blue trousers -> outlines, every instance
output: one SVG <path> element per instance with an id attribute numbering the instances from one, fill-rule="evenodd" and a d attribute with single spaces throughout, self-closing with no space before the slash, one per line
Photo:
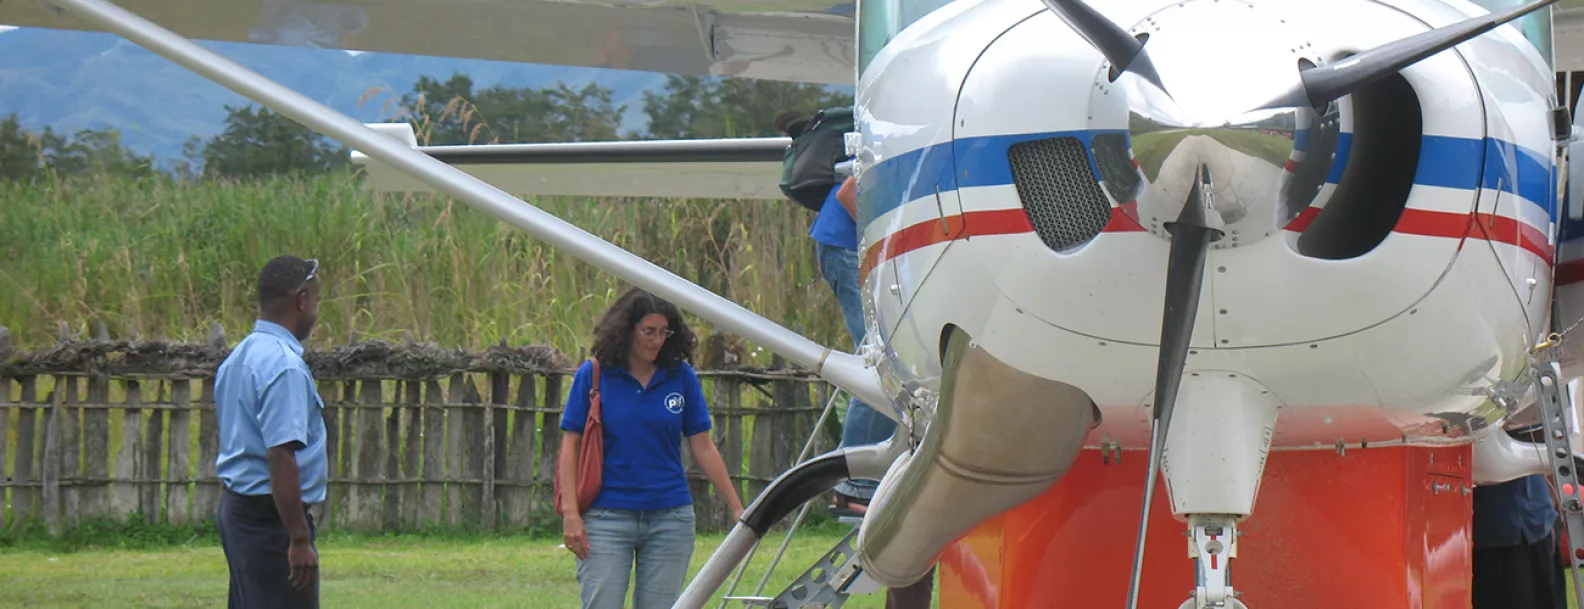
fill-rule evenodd
<path id="1" fill-rule="evenodd" d="M 232 609 L 315 608 L 319 607 L 319 585 L 317 581 L 307 592 L 298 590 L 289 583 L 291 572 L 288 555 L 290 539 L 271 495 L 246 496 L 222 487 L 222 494 L 218 505 L 216 523 L 230 575 L 228 607 Z M 317 529 L 312 516 L 307 515 L 311 546 L 316 536 Z M 321 578 L 324 571 L 321 560 Z"/>
<path id="2" fill-rule="evenodd" d="M 592 508 L 582 516 L 589 546 L 589 559 L 577 559 L 576 573 L 580 586 L 583 609 L 622 609 L 626 600 L 630 576 L 634 580 L 633 609 L 670 609 L 680 596 L 695 544 L 695 517 L 692 504 L 674 508 L 644 511 L 603 508 Z"/>
<path id="3" fill-rule="evenodd" d="M 865 331 L 861 295 L 861 279 L 859 275 L 859 260 L 856 250 L 816 242 L 818 260 L 823 276 L 834 292 L 841 309 L 845 323 L 854 342 L 854 348 L 864 340 Z M 897 425 L 895 421 L 879 413 L 872 407 L 854 397 L 850 400 L 843 427 L 841 447 L 868 445 L 884 441 L 894 435 Z M 837 484 L 836 491 L 848 496 L 866 500 L 872 498 L 879 481 L 856 479 Z"/>

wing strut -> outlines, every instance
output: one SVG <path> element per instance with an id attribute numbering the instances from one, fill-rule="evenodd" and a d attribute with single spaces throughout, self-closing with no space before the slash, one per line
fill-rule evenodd
<path id="1" fill-rule="evenodd" d="M 820 374 L 823 378 L 873 404 L 889 403 L 874 369 L 866 367 L 859 356 L 826 348 L 741 306 L 506 193 L 458 169 L 449 166 L 302 95 L 203 48 L 135 14 L 104 0 L 49 0 L 72 13 L 319 132 L 465 202 L 583 260 L 677 304 Z"/>

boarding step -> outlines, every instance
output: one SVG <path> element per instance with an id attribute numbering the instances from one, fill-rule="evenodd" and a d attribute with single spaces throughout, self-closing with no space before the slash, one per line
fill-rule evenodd
<path id="1" fill-rule="evenodd" d="M 739 602 L 744 607 L 763 607 L 769 609 L 839 609 L 850 595 L 870 593 L 880 589 L 879 585 L 864 574 L 855 560 L 856 551 L 852 544 L 860 528 L 856 526 L 827 553 L 776 597 L 742 596 L 732 596 L 725 599 Z M 840 518 L 844 524 L 861 524 L 861 518 Z"/>
<path id="2" fill-rule="evenodd" d="M 1560 367 L 1554 363 L 1534 365 L 1545 444 L 1550 466 L 1551 481 L 1558 494 L 1558 506 L 1563 522 L 1567 540 L 1567 560 L 1575 586 L 1574 592 L 1580 606 L 1584 608 L 1584 585 L 1580 580 L 1579 569 L 1584 567 L 1584 505 L 1580 493 L 1577 460 L 1568 441 L 1572 400 L 1560 379 Z"/>

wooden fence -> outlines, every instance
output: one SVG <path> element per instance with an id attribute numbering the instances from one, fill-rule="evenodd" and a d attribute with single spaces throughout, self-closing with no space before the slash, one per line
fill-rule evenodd
<path id="1" fill-rule="evenodd" d="M 552 475 L 559 445 L 559 420 L 573 368 L 566 357 L 544 347 L 493 347 L 479 354 L 420 345 L 353 341 L 345 347 L 305 354 L 324 402 L 330 472 L 329 497 L 315 516 L 321 528 L 390 533 L 421 529 L 522 528 L 554 520 Z M 94 341 L 75 340 L 64 332 L 58 345 L 35 353 L 12 353 L 4 328 L 0 326 L 0 474 L 0 492 L 8 497 L 9 510 L 0 509 L 0 528 L 44 525 L 56 536 L 90 518 L 141 519 L 148 523 L 189 524 L 212 520 L 220 492 L 214 469 L 219 444 L 212 400 L 214 370 L 229 350 L 217 325 L 205 345 L 170 344 L 160 341 L 110 340 L 101 326 Z M 771 371 L 717 366 L 700 372 L 713 417 L 712 434 L 745 505 L 798 457 L 834 387 L 807 373 L 783 370 L 778 359 Z M 724 529 L 730 516 L 682 444 L 701 530 Z M 833 414 L 813 450 L 828 451 L 837 441 Z"/>

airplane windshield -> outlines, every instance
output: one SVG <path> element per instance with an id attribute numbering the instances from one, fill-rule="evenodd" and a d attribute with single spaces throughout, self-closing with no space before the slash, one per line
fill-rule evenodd
<path id="1" fill-rule="evenodd" d="M 1537 50 L 1549 67 L 1553 65 L 1552 24 L 1551 8 L 1539 10 L 1517 20 L 1512 23 Z M 1471 0 L 1474 4 L 1494 13 L 1510 9 L 1524 4 L 1529 0 Z"/>
<path id="2" fill-rule="evenodd" d="M 902 30 L 936 9 L 948 4 L 953 0 L 861 0 L 858 7 L 859 75 L 863 73 L 873 58 Z"/>

